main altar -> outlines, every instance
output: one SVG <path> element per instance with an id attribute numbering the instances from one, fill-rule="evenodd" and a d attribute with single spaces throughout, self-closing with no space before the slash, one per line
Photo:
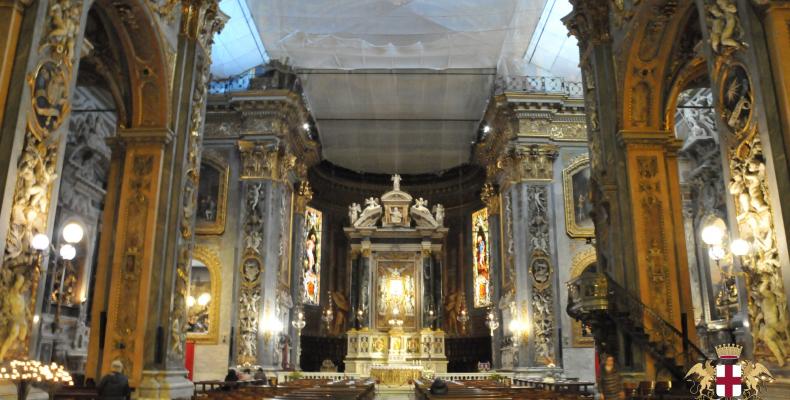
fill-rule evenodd
<path id="1" fill-rule="evenodd" d="M 343 228 L 349 240 L 352 257 L 351 302 L 356 312 L 356 327 L 347 332 L 347 353 L 344 360 L 346 372 L 370 376 L 387 385 L 402 385 L 421 375 L 423 371 L 447 372 L 447 360 L 445 353 L 444 332 L 435 328 L 441 304 L 441 259 L 442 245 L 448 230 L 444 225 L 444 208 L 438 203 L 431 208 L 423 197 L 416 199 L 400 189 L 400 176 L 394 175 L 393 189 L 379 198 L 371 197 L 365 200 L 365 208 L 356 203 L 349 206 L 350 227 Z"/>

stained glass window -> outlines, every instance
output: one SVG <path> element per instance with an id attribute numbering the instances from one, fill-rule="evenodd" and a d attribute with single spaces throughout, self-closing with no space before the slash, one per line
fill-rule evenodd
<path id="1" fill-rule="evenodd" d="M 320 291 L 321 253 L 322 221 L 322 212 L 308 207 L 305 213 L 304 234 L 303 236 L 305 241 L 304 246 L 303 277 L 303 300 L 304 304 L 319 305 Z"/>
<path id="2" fill-rule="evenodd" d="M 478 308 L 483 307 L 487 307 L 491 305 L 490 267 L 490 243 L 488 217 L 487 209 L 484 208 L 472 214 L 473 238 L 473 252 L 474 300 L 474 307 Z"/>

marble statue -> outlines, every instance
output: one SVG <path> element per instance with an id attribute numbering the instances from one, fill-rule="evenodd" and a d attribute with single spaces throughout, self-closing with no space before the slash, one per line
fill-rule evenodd
<path id="1" fill-rule="evenodd" d="M 737 15 L 738 10 L 733 0 L 717 0 L 706 5 L 711 26 L 710 29 L 710 36 L 711 46 L 715 52 L 720 52 L 723 47 L 731 47 L 738 48 L 743 45 L 737 38 L 739 34 L 739 23 Z"/>
<path id="2" fill-rule="evenodd" d="M 764 156 L 758 132 L 753 134 L 731 153 L 730 164 L 731 177 L 728 190 L 735 200 L 739 233 L 742 238 L 752 241 L 752 252 L 745 258 L 744 269 L 749 277 L 749 316 L 755 331 L 755 346 L 763 345 L 777 360 L 777 364 L 784 365 L 788 355 L 786 350 L 790 341 L 787 325 L 788 307 L 782 279 L 776 236 L 767 186 Z"/>
<path id="3" fill-rule="evenodd" d="M 784 366 L 786 358 L 788 356 L 784 338 L 789 338 L 788 333 L 786 316 L 783 316 L 785 308 L 785 304 L 779 304 L 773 286 L 772 280 L 766 278 L 760 285 L 758 290 L 762 298 L 761 306 L 759 311 L 762 315 L 763 323 L 756 335 L 764 342 L 777 361 L 777 363 L 780 367 Z"/>
<path id="4" fill-rule="evenodd" d="M 427 207 L 428 201 L 422 198 L 418 198 L 415 202 L 415 205 L 411 206 L 410 210 L 411 214 L 417 225 L 417 227 L 437 227 L 438 225 L 431 212 Z"/>
<path id="5" fill-rule="evenodd" d="M 390 217 L 391 221 L 390 222 L 394 224 L 398 224 L 402 223 L 403 217 L 398 207 L 391 207 L 390 210 Z"/>
<path id="6" fill-rule="evenodd" d="M 439 226 L 443 226 L 445 214 L 444 207 L 440 204 L 436 204 L 433 208 L 432 210 L 434 215 L 434 217 L 438 225 Z"/>
<path id="7" fill-rule="evenodd" d="M 362 210 L 359 204 L 357 203 L 352 203 L 349 207 L 349 216 L 350 224 L 353 226 L 358 219 L 359 215 Z"/>
<path id="8" fill-rule="evenodd" d="M 5 295 L 5 300 L 3 303 L 3 308 L 0 312 L 0 321 L 3 326 L 0 348 L 0 360 L 4 359 L 11 346 L 17 343 L 25 340 L 28 332 L 26 305 L 23 290 L 25 280 L 22 275 L 16 275 L 14 283 Z"/>
<path id="9" fill-rule="evenodd" d="M 393 190 L 396 191 L 400 191 L 400 183 L 402 179 L 400 175 L 396 174 L 394 175 L 393 175 L 391 179 L 393 183 Z"/>
<path id="10" fill-rule="evenodd" d="M 358 219 L 354 222 L 354 227 L 371 227 L 375 226 L 379 219 L 382 213 L 382 208 L 377 199 L 372 197 L 365 200 L 366 207 L 362 212 Z"/>

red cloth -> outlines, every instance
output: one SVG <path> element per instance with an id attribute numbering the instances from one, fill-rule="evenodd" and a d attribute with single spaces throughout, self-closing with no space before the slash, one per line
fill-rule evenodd
<path id="1" fill-rule="evenodd" d="M 185 351 L 185 367 L 188 372 L 188 378 L 191 382 L 193 380 L 194 358 L 195 346 L 195 342 L 191 341 L 187 341 Z"/>

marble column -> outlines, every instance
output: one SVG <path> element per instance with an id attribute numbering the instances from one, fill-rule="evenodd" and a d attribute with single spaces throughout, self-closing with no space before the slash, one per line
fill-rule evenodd
<path id="1" fill-rule="evenodd" d="M 256 365 L 268 370 L 281 370 L 282 354 L 282 332 L 276 332 L 276 325 L 280 323 L 284 333 L 288 331 L 285 324 L 290 324 L 290 309 L 293 305 L 287 268 L 291 255 L 285 248 L 290 238 L 283 226 L 287 226 L 291 217 L 292 172 L 296 158 L 274 139 L 250 141 L 240 140 L 238 144 L 242 163 L 243 217 L 243 231 L 238 273 L 239 279 L 238 299 L 239 330 L 236 347 L 236 360 L 239 365 Z"/>
<path id="2" fill-rule="evenodd" d="M 191 398 L 194 388 L 186 378 L 184 351 L 186 335 L 186 300 L 194 239 L 194 214 L 199 176 L 203 125 L 210 60 L 211 41 L 226 19 L 215 1 L 193 1 L 184 4 L 177 44 L 171 94 L 174 106 L 163 119 L 170 121 L 165 128 L 155 126 L 156 111 L 143 106 L 146 116 L 138 116 L 142 126 L 119 130 L 115 144 L 103 224 L 109 228 L 101 239 L 93 317 L 107 328 L 93 330 L 90 345 L 88 375 L 97 378 L 108 372 L 113 361 L 120 360 L 141 398 Z"/>
<path id="3" fill-rule="evenodd" d="M 503 358 L 512 358 L 513 369 L 530 373 L 541 373 L 562 363 L 558 356 L 559 343 L 558 322 L 555 318 L 558 307 L 556 257 L 551 247 L 555 246 L 552 220 L 554 207 L 550 187 L 553 177 L 553 166 L 558 154 L 558 147 L 552 144 L 521 142 L 515 139 L 497 159 L 497 170 L 491 171 L 502 191 L 503 202 L 506 208 L 503 215 L 505 249 L 504 274 L 506 278 L 500 307 L 508 309 L 503 314 L 502 324 L 507 327 L 513 318 L 519 318 L 525 326 L 527 334 L 521 336 L 516 357 L 506 353 L 514 351 L 508 348 Z M 503 360 L 506 365 L 511 360 Z"/>

